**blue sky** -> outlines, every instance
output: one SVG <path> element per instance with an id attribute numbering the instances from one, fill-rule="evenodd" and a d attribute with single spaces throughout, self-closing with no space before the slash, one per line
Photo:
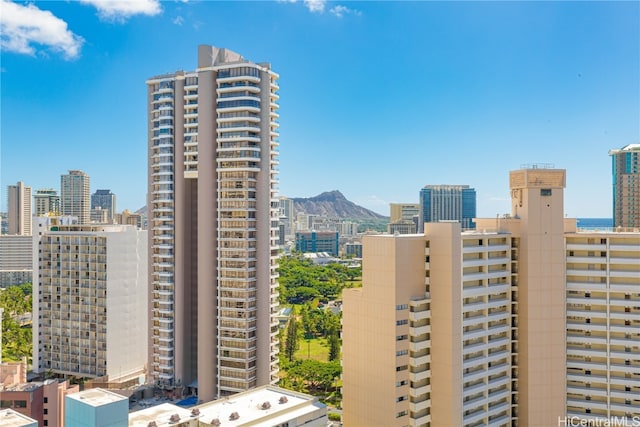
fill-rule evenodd
<path id="1" fill-rule="evenodd" d="M 60 186 L 60 175 L 70 169 L 82 169 L 91 176 L 91 190 L 110 188 L 117 196 L 118 210 L 143 207 L 146 190 L 146 79 L 161 73 L 196 69 L 198 43 L 226 47 L 255 62 L 269 62 L 280 75 L 280 194 L 291 197 L 308 197 L 336 188 L 356 203 L 388 215 L 388 202 L 417 202 L 419 189 L 427 184 L 468 184 L 477 189 L 479 217 L 509 212 L 508 171 L 530 163 L 551 163 L 568 171 L 564 210 L 571 217 L 611 217 L 611 162 L 607 150 L 640 141 L 640 2 L 494 2 L 168 1 L 111 1 L 99 0 L 27 2 L 0 0 L 1 40 L 1 208 L 6 210 L 6 186 L 21 180 L 35 189 Z"/>

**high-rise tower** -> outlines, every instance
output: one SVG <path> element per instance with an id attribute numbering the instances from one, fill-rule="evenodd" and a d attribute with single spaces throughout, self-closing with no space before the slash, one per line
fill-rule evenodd
<path id="1" fill-rule="evenodd" d="M 91 196 L 91 209 L 100 208 L 107 211 L 107 221 L 111 223 L 114 220 L 116 212 L 116 195 L 111 192 L 112 191 L 107 189 L 103 190 L 99 189 Z"/>
<path id="2" fill-rule="evenodd" d="M 613 218 L 615 227 L 625 227 L 640 228 L 640 144 L 630 144 L 620 149 L 610 150 L 609 154 L 612 158 L 613 198 Z"/>
<path id="3" fill-rule="evenodd" d="M 276 261 L 278 232 L 277 158 L 278 76 L 267 63 L 256 64 L 229 50 L 203 45 L 198 47 L 198 67 L 195 71 L 155 76 L 148 80 L 148 207 L 151 309 L 150 314 L 149 377 L 161 386 L 197 385 L 199 399 L 208 400 L 277 381 L 277 289 Z"/>
<path id="4" fill-rule="evenodd" d="M 78 218 L 78 224 L 88 224 L 90 221 L 90 178 L 85 172 L 78 170 L 69 170 L 68 175 L 61 175 L 61 214 L 67 216 L 74 216 Z"/>
<path id="5" fill-rule="evenodd" d="M 33 197 L 34 199 L 34 216 L 43 216 L 49 214 L 56 215 L 60 215 L 60 197 L 55 189 L 48 188 L 46 189 L 41 189 L 37 190 Z"/>
<path id="6" fill-rule="evenodd" d="M 15 185 L 8 185 L 8 234 L 13 235 L 31 235 L 31 221 L 32 217 L 31 190 L 31 186 L 25 186 L 23 182 L 19 182 Z"/>
<path id="7" fill-rule="evenodd" d="M 444 220 L 449 221 L 455 220 L 461 223 L 463 229 L 468 229 L 475 228 L 473 221 L 476 215 L 476 190 L 466 185 L 426 185 L 420 192 L 420 231 L 424 231 L 424 223 L 431 222 L 436 222 Z"/>

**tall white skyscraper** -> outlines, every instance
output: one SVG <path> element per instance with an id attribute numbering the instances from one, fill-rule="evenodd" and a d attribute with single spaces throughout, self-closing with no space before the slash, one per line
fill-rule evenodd
<path id="1" fill-rule="evenodd" d="M 25 186 L 23 182 L 19 182 L 15 185 L 8 185 L 8 235 L 31 235 L 31 219 L 32 215 L 31 196 L 31 186 Z"/>
<path id="2" fill-rule="evenodd" d="M 197 386 L 199 399 L 205 401 L 258 386 L 276 382 L 278 378 L 278 323 L 274 316 L 278 309 L 276 260 L 278 232 L 277 158 L 278 76 L 267 63 L 256 64 L 229 50 L 205 45 L 198 47 L 198 67 L 195 71 L 161 75 L 148 79 L 148 209 L 150 269 L 150 309 L 149 376 L 159 386 L 171 387 L 185 385 Z"/>
<path id="3" fill-rule="evenodd" d="M 78 219 L 78 224 L 88 224 L 90 221 L 90 178 L 85 172 L 78 170 L 69 170 L 68 175 L 61 175 L 61 213 L 65 216 L 76 216 Z"/>

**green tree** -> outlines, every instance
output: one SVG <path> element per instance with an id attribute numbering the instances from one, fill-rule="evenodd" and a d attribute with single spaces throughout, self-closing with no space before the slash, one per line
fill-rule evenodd
<path id="1" fill-rule="evenodd" d="M 334 360 L 339 360 L 340 346 L 340 341 L 337 332 L 333 332 L 328 338 L 329 348 L 329 353 L 328 358 L 329 362 L 336 361 Z"/>
<path id="2" fill-rule="evenodd" d="M 332 386 L 334 379 L 340 375 L 341 371 L 340 363 L 336 361 L 330 362 L 322 362 L 312 359 L 308 359 L 298 363 L 287 372 L 293 382 L 302 382 L 310 389 L 322 390 L 326 392 Z"/>
<path id="3" fill-rule="evenodd" d="M 288 323 L 286 335 L 285 356 L 290 362 L 293 361 L 294 355 L 296 351 L 299 347 L 299 341 L 297 321 L 293 311 Z"/>

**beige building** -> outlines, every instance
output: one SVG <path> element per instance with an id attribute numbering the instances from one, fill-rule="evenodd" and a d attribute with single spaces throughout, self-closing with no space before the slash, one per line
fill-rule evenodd
<path id="1" fill-rule="evenodd" d="M 137 213 L 133 213 L 126 209 L 121 213 L 117 213 L 115 216 L 115 223 L 118 224 L 129 225 L 133 225 L 139 228 L 144 229 L 144 223 L 142 215 Z"/>
<path id="2" fill-rule="evenodd" d="M 60 198 L 55 189 L 38 189 L 33 197 L 34 201 L 34 216 L 40 216 L 51 215 L 55 216 L 60 215 Z"/>
<path id="3" fill-rule="evenodd" d="M 90 178 L 85 172 L 78 170 L 69 170 L 69 174 L 61 175 L 61 207 L 60 205 L 61 214 L 65 216 L 73 216 L 78 218 L 78 224 L 90 224 L 90 218 L 91 203 L 90 196 Z"/>
<path id="4" fill-rule="evenodd" d="M 31 231 L 32 206 L 31 204 L 31 187 L 26 185 L 22 182 L 18 182 L 17 185 L 8 185 L 8 214 L 7 218 L 9 235 L 14 235 L 31 236 Z"/>
<path id="5" fill-rule="evenodd" d="M 512 215 L 501 219 L 477 220 L 477 231 L 462 231 L 460 223 L 425 223 L 425 235 L 367 236 L 363 238 L 363 289 L 345 290 L 343 309 L 343 401 L 345 425 L 423 426 L 509 426 L 515 423 L 525 426 L 554 426 L 566 412 L 565 321 L 565 262 L 563 206 L 564 170 L 530 168 L 511 172 Z"/>
<path id="6" fill-rule="evenodd" d="M 640 231 L 640 144 L 630 144 L 620 149 L 610 150 L 609 154 L 612 158 L 613 198 L 613 218 L 615 227 L 626 227 L 635 228 L 635 231 Z"/>
<path id="7" fill-rule="evenodd" d="M 569 229 L 566 235 L 567 289 L 567 416 L 603 420 L 626 417 L 631 422 L 632 416 L 640 425 L 640 232 L 619 232 L 605 233 L 582 232 Z"/>
<path id="8" fill-rule="evenodd" d="M 419 215 L 420 211 L 420 207 L 418 203 L 390 203 L 390 222 L 392 223 L 403 220 L 404 221 L 413 221 L 413 217 Z"/>
<path id="9" fill-rule="evenodd" d="M 278 153 L 278 76 L 267 63 L 256 64 L 229 50 L 204 45 L 198 47 L 198 68 L 194 71 L 156 76 L 148 80 L 149 172 L 148 204 L 150 285 L 149 379 L 158 385 L 167 388 L 190 386 L 197 389 L 199 398 L 205 401 L 258 386 L 275 383 L 278 379 L 277 267 L 278 215 L 277 177 Z"/>
<path id="10" fill-rule="evenodd" d="M 147 359 L 146 347 L 139 344 L 146 342 L 148 334 L 147 312 L 147 233 L 131 226 L 51 225 L 48 218 L 38 218 L 39 225 L 34 247 L 34 271 L 33 289 L 34 299 L 33 348 L 34 371 L 40 373 L 50 371 L 57 374 L 92 378 L 108 376 L 112 379 L 143 375 Z"/>

